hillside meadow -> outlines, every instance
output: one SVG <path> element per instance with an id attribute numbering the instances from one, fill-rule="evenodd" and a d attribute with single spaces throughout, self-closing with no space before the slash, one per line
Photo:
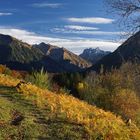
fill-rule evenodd
<path id="1" fill-rule="evenodd" d="M 10 140 L 25 139 L 41 139 L 60 140 L 64 139 L 71 140 L 117 140 L 139 140 L 140 136 L 140 132 L 138 127 L 132 122 L 131 124 L 126 123 L 121 117 L 110 112 L 102 110 L 94 105 L 89 105 L 87 102 L 81 101 L 73 96 L 62 93 L 56 93 L 46 89 L 39 88 L 39 87 L 28 82 L 19 82 L 23 80 L 4 74 L 0 74 L 0 139 L 4 140 L 6 139 Z"/>

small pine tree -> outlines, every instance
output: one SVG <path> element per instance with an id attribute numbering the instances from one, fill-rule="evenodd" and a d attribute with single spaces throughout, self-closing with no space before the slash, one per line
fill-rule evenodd
<path id="1" fill-rule="evenodd" d="M 27 81 L 32 83 L 36 85 L 41 88 L 46 89 L 50 89 L 50 79 L 47 72 L 44 71 L 44 68 L 43 68 L 39 71 L 41 72 L 34 71 L 31 75 L 26 78 Z"/>

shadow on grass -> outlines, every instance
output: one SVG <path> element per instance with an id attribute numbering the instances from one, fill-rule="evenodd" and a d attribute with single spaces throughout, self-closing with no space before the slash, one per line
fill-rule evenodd
<path id="1" fill-rule="evenodd" d="M 10 91 L 11 94 L 13 91 L 13 93 L 16 92 L 16 88 L 15 87 L 11 87 L 5 86 L 0 85 L 0 93 L 3 92 L 1 93 L 5 92 Z"/>
<path id="2" fill-rule="evenodd" d="M 28 107 L 28 109 L 33 115 L 37 120 L 36 123 L 40 123 L 39 124 L 43 123 L 47 123 L 48 119 L 47 121 L 44 117 L 39 117 L 41 116 L 45 116 L 43 112 L 47 111 L 45 110 L 43 110 L 38 107 L 36 106 L 38 105 L 33 104 L 31 100 L 29 100 L 25 99 L 24 95 L 21 94 L 23 93 L 18 93 L 17 89 L 14 87 L 0 86 L 0 97 L 4 98 L 9 101 L 14 103 L 18 103 L 19 104 L 25 108 Z"/>

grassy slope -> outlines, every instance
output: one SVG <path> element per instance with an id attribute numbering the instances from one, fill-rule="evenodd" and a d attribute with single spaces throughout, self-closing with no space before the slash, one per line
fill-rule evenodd
<path id="1" fill-rule="evenodd" d="M 28 139 L 60 139 L 64 137 L 67 138 L 68 135 L 71 135 L 73 139 L 75 139 L 82 138 L 84 135 L 84 131 L 82 127 L 80 126 L 75 125 L 66 123 L 57 122 L 53 122 L 50 124 L 51 122 L 48 121 L 49 115 L 52 115 L 45 110 L 41 110 L 36 106 L 32 104 L 28 101 L 24 99 L 18 94 L 14 88 L 10 88 L 2 86 L 0 88 L 0 140 L 4 140 L 10 138 L 11 140 L 18 139 L 23 139 L 21 138 Z M 10 123 L 12 116 L 12 110 L 17 110 L 25 116 L 25 118 L 19 126 L 14 126 L 10 125 Z M 79 134 L 74 133 L 74 130 L 80 130 Z M 62 132 L 66 131 L 65 132 L 65 133 Z M 59 130 L 59 135 L 58 133 Z"/>
<path id="2" fill-rule="evenodd" d="M 0 131 L 0 140 L 10 139 L 13 140 L 26 139 L 31 139 L 64 140 L 62 139 L 71 140 L 80 140 L 84 139 L 88 140 L 103 140 L 101 139 L 108 140 L 132 140 L 130 139 L 139 140 L 140 138 L 139 130 L 133 125 L 128 126 L 118 117 L 109 112 L 104 111 L 95 107 L 91 106 L 84 102 L 78 100 L 73 97 L 64 95 L 57 95 L 49 91 L 40 89 L 36 86 L 25 84 L 21 85 L 20 90 L 17 91 L 17 89 L 13 87 L 20 81 L 7 76 L 0 75 Z M 11 119 L 13 110 L 18 110 L 24 116 L 24 120 L 22 121 L 20 125 L 16 126 L 10 124 Z"/>

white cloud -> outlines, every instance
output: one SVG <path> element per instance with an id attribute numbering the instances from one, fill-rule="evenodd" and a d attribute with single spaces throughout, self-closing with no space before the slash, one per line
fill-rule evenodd
<path id="1" fill-rule="evenodd" d="M 0 11 L 0 16 L 9 16 L 14 14 L 12 13 L 1 13 Z"/>
<path id="2" fill-rule="evenodd" d="M 42 8 L 47 7 L 52 8 L 58 8 L 63 5 L 60 3 L 35 3 L 31 5 L 34 7 L 38 8 Z"/>
<path id="3" fill-rule="evenodd" d="M 79 54 L 86 48 L 94 48 L 98 47 L 104 50 L 109 51 L 113 51 L 121 44 L 116 42 L 106 40 L 102 40 L 90 39 L 82 39 L 80 40 L 73 40 L 65 41 L 62 43 L 63 42 L 59 42 L 56 44 L 61 46 L 62 44 L 63 46 L 77 54 Z"/>
<path id="4" fill-rule="evenodd" d="M 124 35 L 127 33 L 123 32 L 113 32 L 101 31 L 97 31 L 93 30 L 95 28 L 93 28 L 91 31 L 90 26 L 89 28 L 88 27 L 81 26 L 81 28 L 79 27 L 70 27 L 70 28 L 66 26 L 63 28 L 53 28 L 52 31 L 58 33 L 72 34 L 76 34 L 91 35 L 108 35 L 106 36 L 114 35 L 118 35 L 123 34 L 121 35 L 125 34 Z M 89 31 L 88 29 L 90 29 Z"/>
<path id="5" fill-rule="evenodd" d="M 71 25 L 67 25 L 63 27 L 65 28 L 75 30 L 83 31 L 90 30 L 98 30 L 100 28 L 91 27 L 85 26 Z"/>
<path id="6" fill-rule="evenodd" d="M 53 45 L 57 45 L 61 47 L 64 47 L 78 54 L 82 52 L 83 50 L 83 49 L 91 47 L 94 48 L 99 47 L 104 50 L 108 50 L 112 51 L 116 49 L 120 44 L 120 42 L 115 42 L 107 40 L 88 39 L 84 38 L 59 38 L 47 37 L 39 35 L 36 34 L 36 33 L 14 28 L 0 27 L 0 33 L 5 34 L 7 34 L 19 39 L 30 44 L 35 44 L 43 42 L 52 44 Z"/>
<path id="7" fill-rule="evenodd" d="M 114 22 L 116 20 L 108 18 L 96 17 L 91 17 L 77 18 L 72 17 L 70 18 L 66 18 L 66 20 L 70 22 L 81 23 L 86 23 L 99 24 L 109 24 Z"/>

